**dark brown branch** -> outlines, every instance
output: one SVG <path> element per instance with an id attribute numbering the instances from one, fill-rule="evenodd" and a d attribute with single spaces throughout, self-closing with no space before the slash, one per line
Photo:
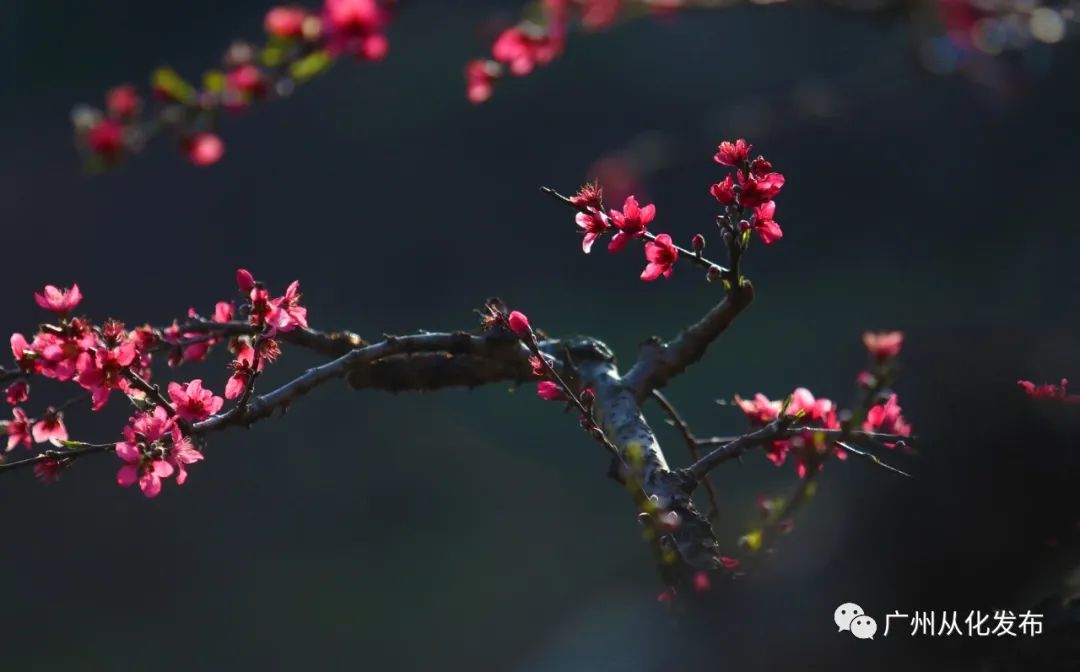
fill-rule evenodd
<path id="1" fill-rule="evenodd" d="M 752 284 L 745 282 L 734 288 L 698 322 L 686 329 L 673 340 L 665 344 L 655 340 L 648 342 L 643 346 L 638 361 L 625 376 L 627 383 L 633 387 L 641 399 L 647 396 L 652 390 L 664 387 L 670 380 L 701 359 L 710 344 L 728 328 L 739 314 L 752 302 L 754 295 Z"/>
<path id="2" fill-rule="evenodd" d="M 695 463 L 701 459 L 699 448 L 702 444 L 693 434 L 687 422 L 683 419 L 674 406 L 659 390 L 653 390 L 652 395 L 659 404 L 670 417 L 671 424 L 679 431 L 687 445 L 692 458 Z M 702 480 L 709 499 L 710 508 L 707 518 L 714 522 L 719 512 L 716 492 L 707 475 Z"/>

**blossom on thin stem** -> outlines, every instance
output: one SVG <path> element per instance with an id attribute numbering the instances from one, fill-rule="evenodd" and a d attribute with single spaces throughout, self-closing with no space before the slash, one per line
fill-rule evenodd
<path id="1" fill-rule="evenodd" d="M 645 244 L 645 255 L 648 262 L 640 277 L 643 281 L 652 281 L 661 276 L 669 278 L 673 271 L 673 266 L 678 257 L 678 251 L 672 242 L 671 237 L 667 234 L 658 234 L 654 240 Z"/>
<path id="2" fill-rule="evenodd" d="M 632 195 L 627 197 L 622 210 L 612 209 L 609 214 L 612 222 L 617 231 L 607 247 L 610 252 L 617 252 L 624 248 L 630 240 L 643 237 L 650 222 L 654 219 L 656 211 L 655 205 L 651 204 L 641 207 L 635 197 Z"/>

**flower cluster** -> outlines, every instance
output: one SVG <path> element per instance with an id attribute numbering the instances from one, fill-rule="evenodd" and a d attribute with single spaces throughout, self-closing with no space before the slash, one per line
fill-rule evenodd
<path id="1" fill-rule="evenodd" d="M 88 445 L 70 441 L 62 409 L 50 407 L 37 419 L 31 418 L 21 406 L 30 400 L 29 378 L 36 377 L 79 386 L 84 393 L 66 405 L 88 398 L 93 411 L 104 409 L 114 391 L 125 395 L 140 411 L 124 430 L 125 441 L 115 444 L 115 452 L 126 464 L 117 479 L 123 486 L 139 482 L 144 495 L 155 496 L 160 490 L 160 481 L 176 472 L 178 484 L 186 479 L 185 465 L 203 459 L 185 432 L 194 424 L 220 413 L 225 400 L 204 387 L 202 379 L 167 383 L 167 398 L 152 381 L 155 355 L 164 353 L 170 366 L 206 359 L 214 345 L 226 340 L 233 359 L 228 368 L 231 374 L 225 386 L 225 398 L 233 399 L 250 395 L 257 374 L 280 355 L 279 335 L 308 327 L 306 307 L 302 305 L 298 282 L 292 282 L 281 296 L 275 296 L 246 269 L 238 269 L 236 276 L 241 302 L 218 301 L 211 319 L 202 319 L 194 309 L 188 310 L 188 321 L 161 329 L 146 325 L 131 330 L 112 318 L 99 324 L 75 313 L 84 298 L 78 284 L 64 290 L 51 285 L 35 295 L 36 303 L 54 317 L 29 338 L 18 332 L 9 338 L 16 368 L 1 371 L 4 380 L 12 380 L 5 390 L 5 400 L 13 407 L 11 420 L 0 422 L 0 432 L 7 435 L 7 450 L 47 443 L 60 447 Z M 36 471 L 43 480 L 54 480 L 70 460 L 62 456 L 38 462 Z"/>
<path id="2" fill-rule="evenodd" d="M 564 52 L 569 31 L 575 22 L 586 30 L 593 31 L 610 27 L 632 4 L 639 8 L 643 6 L 655 14 L 666 13 L 680 6 L 684 0 L 654 0 L 644 3 L 632 3 L 625 0 L 542 0 L 537 11 L 525 19 L 501 31 L 492 43 L 491 58 L 475 59 L 467 63 L 465 70 L 467 98 L 475 104 L 490 100 L 495 82 L 507 76 L 523 76 L 532 72 L 535 68 L 552 62 Z"/>
<path id="3" fill-rule="evenodd" d="M 1062 378 L 1059 384 L 1047 384 L 1039 385 L 1027 380 L 1018 380 L 1017 385 L 1029 396 L 1035 399 L 1052 399 L 1067 404 L 1080 404 L 1080 395 L 1067 393 L 1068 379 Z"/>
<path id="4" fill-rule="evenodd" d="M 722 227 L 735 225 L 739 232 L 755 231 L 764 243 L 768 245 L 783 237 L 782 229 L 775 219 L 776 206 L 774 200 L 785 183 L 785 175 L 774 171 L 771 162 L 760 155 L 751 160 L 750 153 L 752 146 L 742 138 L 733 142 L 727 141 L 720 144 L 714 158 L 717 163 L 734 169 L 734 176 L 730 173 L 721 181 L 712 185 L 709 191 L 724 209 L 719 218 Z"/>
<path id="5" fill-rule="evenodd" d="M 186 466 L 202 460 L 203 454 L 195 449 L 190 439 L 184 435 L 178 422 L 179 410 L 176 416 L 170 417 L 165 408 L 158 406 L 151 412 L 141 413 L 131 418 L 123 430 L 123 440 L 114 445 L 116 454 L 124 463 L 117 472 L 116 479 L 118 485 L 125 487 L 138 483 L 143 494 L 149 498 L 157 496 L 162 489 L 162 479 L 175 475 L 177 485 L 183 485 L 187 478 Z M 220 409 L 222 398 L 216 397 L 216 405 Z M 196 385 L 202 381 L 193 381 L 188 387 Z M 174 391 L 170 385 L 170 395 Z"/>
<path id="6" fill-rule="evenodd" d="M 812 468 L 821 470 L 824 456 L 831 454 L 842 461 L 847 458 L 847 449 L 829 438 L 829 433 L 843 428 L 836 403 L 826 398 L 816 398 L 807 388 L 796 388 L 785 400 L 771 400 L 760 392 L 751 399 L 744 399 L 736 394 L 735 402 L 754 427 L 763 427 L 783 417 L 800 429 L 792 435 L 771 442 L 765 449 L 766 457 L 777 466 L 782 466 L 790 455 L 794 456 L 797 474 L 804 479 Z M 871 395 L 861 426 L 863 432 L 904 437 L 910 436 L 912 428 L 903 416 L 896 393 Z M 877 369 L 876 373 L 863 372 L 858 377 L 861 385 L 868 389 L 875 389 L 888 377 L 892 360 L 899 354 L 904 334 L 895 332 L 867 332 L 862 339 Z M 885 447 L 894 448 L 897 441 L 880 441 Z"/>
<path id="7" fill-rule="evenodd" d="M 106 92 L 104 110 L 81 106 L 72 113 L 77 140 L 89 171 L 100 171 L 138 150 L 153 136 L 167 131 L 178 139 L 179 148 L 193 165 L 206 166 L 219 162 L 225 151 L 224 143 L 214 130 L 221 112 L 240 112 L 259 100 L 288 96 L 297 86 L 328 69 L 338 58 L 348 55 L 367 61 L 384 59 L 389 47 L 385 32 L 390 19 L 391 0 L 325 0 L 319 12 L 295 6 L 275 7 L 268 12 L 263 23 L 267 38 L 262 46 L 238 41 L 228 48 L 219 68 L 206 73 L 200 86 L 190 83 L 169 67 L 156 70 L 151 77 L 151 98 L 157 102 L 151 111 L 135 87 L 127 83 Z"/>
<path id="8" fill-rule="evenodd" d="M 701 256 L 707 242 L 701 233 L 692 236 L 689 251 L 677 245 L 668 233 L 654 234 L 647 229 L 656 217 L 656 208 L 654 204 L 641 205 L 634 195 L 627 196 L 622 208 L 605 211 L 602 188 L 597 183 L 587 183 L 569 198 L 550 192 L 576 209 L 575 222 L 582 236 L 582 250 L 588 255 L 598 239 L 605 234 L 614 233 L 607 246 L 609 252 L 618 252 L 634 240 L 644 240 L 646 265 L 640 276 L 645 282 L 671 276 L 675 264 L 681 256 L 708 267 L 708 278 L 713 281 L 721 277 L 723 269 Z M 714 158 L 720 164 L 734 168 L 736 172 L 710 188 L 710 192 L 725 209 L 716 219 L 721 236 L 732 255 L 737 257 L 747 248 L 751 231 L 757 231 L 763 242 L 769 244 L 782 237 L 782 230 L 774 218 L 776 208 L 775 199 L 786 180 L 763 155 L 750 160 L 750 145 L 740 139 L 734 142 L 722 142 Z"/>

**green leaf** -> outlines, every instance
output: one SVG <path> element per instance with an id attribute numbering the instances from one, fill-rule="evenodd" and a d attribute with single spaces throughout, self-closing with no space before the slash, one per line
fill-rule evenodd
<path id="1" fill-rule="evenodd" d="M 170 98 L 179 102 L 188 102 L 196 96 L 196 90 L 171 68 L 167 67 L 161 67 L 154 71 L 151 78 L 151 83 L 154 88 L 164 93 Z"/>
<path id="2" fill-rule="evenodd" d="M 333 60 L 327 52 L 321 50 L 312 53 L 297 61 L 291 64 L 290 69 L 291 76 L 300 82 L 311 78 L 319 74 L 329 68 L 333 64 Z"/>
<path id="3" fill-rule="evenodd" d="M 226 81 L 223 73 L 218 70 L 210 70 L 205 73 L 203 79 L 203 85 L 205 90 L 212 93 L 219 93 L 224 90 Z"/>

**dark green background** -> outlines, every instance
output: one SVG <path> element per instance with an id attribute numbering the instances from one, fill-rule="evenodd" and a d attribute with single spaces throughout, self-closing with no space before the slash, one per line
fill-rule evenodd
<path id="1" fill-rule="evenodd" d="M 469 327 L 483 298 L 498 293 L 552 334 L 589 333 L 605 338 L 625 360 L 644 336 L 671 334 L 718 298 L 694 270 L 681 265 L 670 282 L 640 283 L 640 253 L 581 255 L 569 213 L 536 192 L 541 183 L 571 191 L 598 158 L 632 147 L 662 147 L 664 160 L 642 177 L 659 213 L 655 227 L 683 239 L 709 229 L 715 206 L 705 189 L 721 175 L 710 156 L 722 138 L 746 133 L 789 177 L 777 211 L 786 237 L 772 248 L 755 247 L 745 269 L 758 287 L 758 302 L 670 395 L 702 434 L 738 432 L 743 421 L 712 399 L 761 391 L 777 398 L 800 384 L 843 402 L 864 359 L 858 336 L 864 328 L 902 328 L 909 334 L 898 392 L 922 440 L 911 481 L 858 462 L 828 466 L 817 498 L 768 562 L 701 613 L 674 620 L 654 603 L 660 586 L 624 495 L 604 477 L 604 456 L 557 408 L 503 387 L 420 396 L 319 389 L 282 420 L 216 437 L 187 484 L 152 501 L 113 485 L 113 458 L 84 463 L 47 489 L 22 472 L 0 485 L 0 666 L 15 670 L 546 670 L 797 669 L 972 669 L 973 661 L 1003 654 L 991 641 L 897 637 L 864 643 L 836 633 L 830 615 L 839 602 L 856 601 L 879 620 L 890 611 L 1024 609 L 1052 590 L 1076 558 L 1079 412 L 1022 399 L 1014 379 L 1080 376 L 1076 311 L 1077 54 L 1073 42 L 990 66 L 973 78 L 928 76 L 915 64 L 904 25 L 792 8 L 729 11 L 638 23 L 574 41 L 565 58 L 527 79 L 505 84 L 479 109 L 464 102 L 461 65 L 484 50 L 487 22 L 517 3 L 409 2 L 392 29 L 390 59 L 373 67 L 343 63 L 288 102 L 260 107 L 225 125 L 226 159 L 210 169 L 193 169 L 163 145 L 105 177 L 83 178 L 69 140 L 68 109 L 166 62 L 195 77 L 235 35 L 257 36 L 266 2 L 7 2 L 3 14 L 4 76 L 0 208 L 5 266 L 3 329 L 30 331 L 40 318 L 30 293 L 45 283 L 80 282 L 92 315 L 161 323 L 230 295 L 238 264 L 279 287 L 299 277 L 314 327 L 354 329 L 362 334 Z M 716 474 L 723 510 L 717 533 L 731 549 L 756 516 L 753 497 L 786 493 L 795 475 L 755 455 Z M 67 424 L 79 437 L 107 441 L 124 421 L 117 402 L 101 417 L 73 410 Z M 289 349 L 268 377 L 281 381 L 314 360 Z M 672 462 L 685 461 L 682 445 L 653 415 Z M 220 355 L 202 372 L 217 389 L 226 377 Z M 823 97 L 830 103 L 820 116 L 798 101 Z M 42 384 L 28 408 L 46 403 Z"/>

